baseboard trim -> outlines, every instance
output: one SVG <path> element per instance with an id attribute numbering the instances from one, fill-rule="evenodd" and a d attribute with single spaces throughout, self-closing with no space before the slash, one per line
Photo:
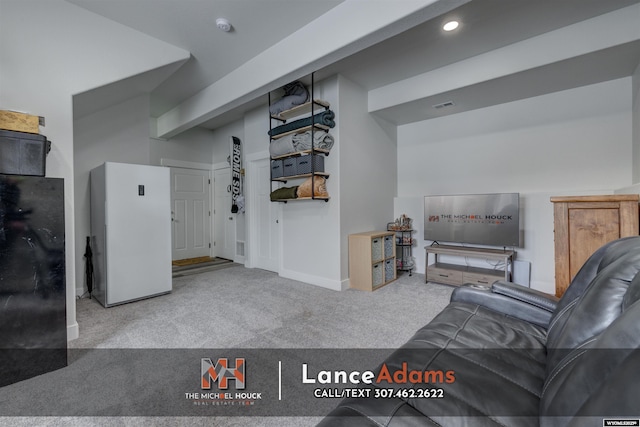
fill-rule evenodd
<path id="1" fill-rule="evenodd" d="M 71 325 L 67 325 L 67 341 L 71 341 L 76 339 L 79 338 L 79 326 L 77 322 L 73 322 L 75 323 Z"/>
<path id="2" fill-rule="evenodd" d="M 280 271 L 279 276 L 281 277 L 299 281 L 321 287 L 337 291 L 341 291 L 345 289 L 344 285 L 346 281 L 340 281 L 329 279 L 325 277 L 317 276 L 303 273 L 291 270 L 284 269 Z"/>

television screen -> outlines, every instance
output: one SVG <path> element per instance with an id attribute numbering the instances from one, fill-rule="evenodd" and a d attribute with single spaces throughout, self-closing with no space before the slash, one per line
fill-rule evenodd
<path id="1" fill-rule="evenodd" d="M 424 200 L 424 239 L 441 242 L 449 242 L 475 244 L 491 246 L 519 246 L 519 193 L 495 193 L 491 194 L 442 195 L 426 196 Z"/>

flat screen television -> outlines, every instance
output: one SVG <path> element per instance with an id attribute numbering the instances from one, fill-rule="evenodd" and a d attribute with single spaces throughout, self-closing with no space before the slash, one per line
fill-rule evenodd
<path id="1" fill-rule="evenodd" d="M 443 242 L 474 244 L 491 246 L 514 247 L 520 247 L 519 214 L 519 193 L 494 193 L 490 194 L 434 195 L 424 197 L 424 240 Z"/>

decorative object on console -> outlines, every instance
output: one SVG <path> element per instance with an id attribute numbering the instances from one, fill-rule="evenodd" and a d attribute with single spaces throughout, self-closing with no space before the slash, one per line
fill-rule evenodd
<path id="1" fill-rule="evenodd" d="M 412 219 L 407 217 L 406 214 L 403 214 L 392 223 L 389 223 L 387 227 L 389 231 L 395 231 L 410 230 L 412 227 Z"/>

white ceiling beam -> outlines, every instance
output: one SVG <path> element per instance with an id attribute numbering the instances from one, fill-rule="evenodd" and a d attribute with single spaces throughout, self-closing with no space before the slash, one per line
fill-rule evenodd
<path id="1" fill-rule="evenodd" d="M 640 40 L 640 4 L 630 6 L 516 43 L 431 71 L 369 91 L 368 96 L 368 111 L 372 113 L 412 103 L 421 100 L 511 75 L 624 44 L 630 42 Z"/>
<path id="2" fill-rule="evenodd" d="M 471 0 L 382 0 L 374 2 L 366 2 L 359 0 L 346 0 L 317 19 L 252 59 L 223 78 L 209 86 L 158 118 L 156 124 L 157 137 L 168 138 L 220 115 L 288 82 L 302 77 L 345 57 L 462 5 Z"/>

